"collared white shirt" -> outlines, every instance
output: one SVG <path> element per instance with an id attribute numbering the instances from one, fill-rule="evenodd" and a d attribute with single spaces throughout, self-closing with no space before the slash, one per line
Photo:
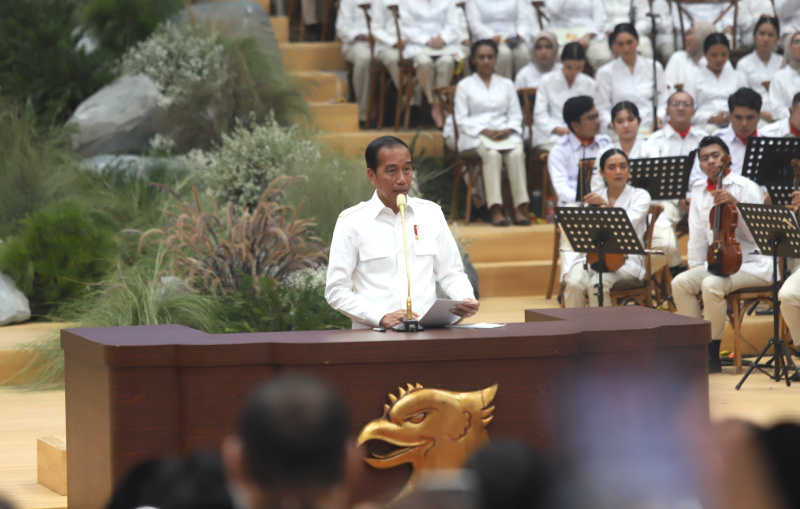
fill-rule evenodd
<path id="1" fill-rule="evenodd" d="M 779 138 L 793 138 L 797 137 L 791 132 L 790 122 L 788 118 L 776 121 L 759 130 L 759 134 L 763 136 Z"/>
<path id="2" fill-rule="evenodd" d="M 706 60 L 703 56 L 697 64 L 685 50 L 680 50 L 673 53 L 667 62 L 664 73 L 667 91 L 671 94 L 677 91 L 677 85 L 685 86 L 689 75 L 698 71 L 700 67 L 706 65 Z"/>
<path id="3" fill-rule="evenodd" d="M 548 71 L 544 72 L 539 71 L 533 63 L 529 62 L 518 71 L 514 79 L 514 83 L 517 90 L 524 88 L 539 88 L 542 82 L 543 78 L 551 73 L 557 72 L 561 72 L 562 66 L 561 62 L 556 62 L 552 68 Z"/>
<path id="4" fill-rule="evenodd" d="M 533 22 L 533 8 L 531 2 L 524 0 L 467 0 L 466 5 L 466 13 L 473 40 L 492 39 L 495 35 L 499 35 L 504 39 L 520 36 L 529 47 L 532 39 L 531 27 Z"/>
<path id="5" fill-rule="evenodd" d="M 388 6 L 398 3 L 391 0 L 372 0 L 370 11 L 372 32 L 376 42 L 375 52 L 378 54 L 387 49 L 392 49 L 397 43 L 397 28 L 394 21 L 394 17 Z"/>
<path id="6" fill-rule="evenodd" d="M 771 82 L 769 91 L 773 117 L 776 119 L 782 119 L 790 117 L 790 110 L 794 95 L 800 92 L 800 74 L 787 65 L 787 66 L 776 72 Z"/>
<path id="7" fill-rule="evenodd" d="M 644 236 L 646 229 L 646 224 L 651 198 L 647 191 L 627 184 L 625 188 L 612 207 L 625 209 L 633 227 L 644 248 Z M 644 279 L 645 275 L 644 258 L 639 255 L 629 255 L 620 270 L 640 280 Z M 561 276 L 562 280 L 564 275 L 577 263 L 583 263 L 586 258 L 586 253 L 568 253 Z M 608 202 L 608 187 L 604 187 L 597 193 Z"/>
<path id="8" fill-rule="evenodd" d="M 688 268 L 707 265 L 707 257 L 708 247 L 714 242 L 714 236 L 710 222 L 710 211 L 714 204 L 713 195 L 707 189 L 707 181 L 703 180 L 695 183 L 691 188 L 691 200 L 689 217 Z M 751 254 L 758 249 L 749 229 L 740 217 L 735 235 L 742 252 L 742 271 L 768 281 L 772 280 L 772 264 L 770 256 Z M 763 204 L 763 194 L 756 184 L 743 176 L 732 172 L 723 178 L 723 188 L 741 203 Z"/>
<path id="9" fill-rule="evenodd" d="M 735 133 L 732 127 L 729 126 L 713 134 L 725 142 L 729 149 L 731 157 L 731 169 L 733 174 L 741 175 L 742 173 L 746 150 L 746 141 L 742 141 Z M 706 181 L 706 176 L 701 170 L 698 157 L 696 157 L 689 179 L 689 189 L 691 190 L 694 184 L 698 181 Z M 758 136 L 766 137 L 766 134 L 762 131 L 757 131 Z"/>
<path id="10" fill-rule="evenodd" d="M 454 117 L 459 130 L 458 145 L 458 150 L 462 151 L 474 148 L 480 144 L 479 135 L 484 129 L 492 129 L 496 130 L 511 129 L 515 132 L 508 138 L 521 144 L 522 124 L 522 113 L 519 100 L 513 82 L 507 78 L 496 74 L 492 74 L 488 88 L 476 72 L 469 76 L 460 80 L 456 88 L 454 103 Z"/>
<path id="11" fill-rule="evenodd" d="M 675 130 L 670 123 L 666 123 L 663 128 L 651 134 L 643 144 L 641 155 L 642 158 L 653 158 L 675 156 L 687 156 L 691 151 L 696 149 L 700 141 L 708 135 L 705 131 L 694 126 L 690 126 L 689 132 L 684 139 Z"/>
<path id="12" fill-rule="evenodd" d="M 581 160 L 585 158 L 595 159 L 601 153 L 609 148 L 611 144 L 610 138 L 606 135 L 598 134 L 589 146 L 584 146 L 574 133 L 570 132 L 569 134 L 562 136 L 549 153 L 548 160 L 548 171 L 552 185 L 557 195 L 558 207 L 576 203 L 576 197 L 578 185 L 578 167 Z"/>
<path id="13" fill-rule="evenodd" d="M 779 18 L 781 30 L 781 36 L 788 34 L 792 34 L 800 30 L 800 6 L 798 6 L 797 0 L 774 0 L 774 6 L 777 18 Z"/>
<path id="14" fill-rule="evenodd" d="M 543 0 L 550 19 L 550 28 L 561 28 L 584 27 L 588 28 L 588 33 L 595 34 L 595 40 L 602 41 L 606 39 L 605 29 L 606 23 L 606 13 L 603 2 L 595 0 Z"/>
<path id="15" fill-rule="evenodd" d="M 325 296 L 330 306 L 353 319 L 353 328 L 377 327 L 383 315 L 406 308 L 407 281 L 401 217 L 381 202 L 376 192 L 369 201 L 361 203 L 342 212 L 337 220 L 331 244 Z M 412 310 L 423 316 L 436 300 L 436 280 L 454 301 L 474 297 L 473 289 L 464 271 L 458 248 L 439 206 L 430 201 L 409 197 L 406 209 L 406 230 L 411 278 Z"/>
<path id="16" fill-rule="evenodd" d="M 409 40 L 403 51 L 403 58 L 412 58 L 421 53 L 431 38 L 439 35 L 446 45 L 453 45 L 460 42 L 461 36 L 461 30 L 459 26 L 459 18 L 456 5 L 454 0 L 404 0 L 398 3 L 399 7 L 400 28 L 405 37 Z"/>
<path id="17" fill-rule="evenodd" d="M 631 8 L 632 4 L 635 11 L 635 18 L 634 25 L 640 38 L 649 36 L 652 30 L 652 25 L 650 19 L 646 16 L 650 11 L 650 5 L 648 0 L 603 0 L 606 12 L 607 19 L 605 29 L 606 32 L 612 32 L 617 24 L 631 22 Z"/>
<path id="18" fill-rule="evenodd" d="M 601 120 L 601 125 L 605 130 L 611 122 L 611 111 L 614 105 L 622 101 L 630 101 L 637 106 L 641 119 L 641 124 L 646 127 L 653 125 L 653 59 L 641 56 L 637 56 L 632 73 L 620 56 L 599 68 L 596 74 L 597 87 L 596 104 Z M 664 70 L 660 63 L 655 62 L 656 71 L 656 86 L 658 115 L 663 117 L 666 109 L 667 96 L 665 87 Z"/>
<path id="19" fill-rule="evenodd" d="M 579 73 L 575 78 L 571 87 L 568 84 L 562 70 L 547 74 L 542 79 L 536 95 L 534 106 L 534 118 L 532 146 L 536 146 L 544 144 L 555 143 L 559 140 L 560 136 L 552 132 L 557 127 L 567 127 L 563 117 L 563 108 L 566 101 L 572 97 L 583 96 L 595 97 L 597 87 L 594 79 L 583 73 Z"/>
<path id="20" fill-rule="evenodd" d="M 367 41 L 356 41 L 355 38 L 360 35 L 367 35 L 369 31 L 365 14 L 358 4 L 368 3 L 361 0 L 341 0 L 336 20 L 336 35 L 342 42 L 342 53 L 344 54 L 351 47 L 356 44 L 370 45 Z"/>
<path id="21" fill-rule="evenodd" d="M 762 83 L 771 82 L 775 74 L 779 69 L 782 62 L 782 57 L 775 53 L 771 54 L 769 62 L 765 65 L 754 50 L 740 59 L 736 66 L 736 71 L 742 75 L 747 87 L 752 89 L 760 94 L 762 98 L 762 111 L 768 112 L 772 112 L 769 90 Z"/>
<path id="22" fill-rule="evenodd" d="M 709 118 L 721 112 L 728 112 L 728 97 L 741 88 L 747 85 L 740 74 L 735 71 L 732 66 L 725 66 L 719 76 L 708 69 L 707 65 L 703 65 L 699 69 L 688 76 L 683 90 L 691 95 L 697 108 L 692 121 L 694 125 L 701 127 L 708 123 Z"/>

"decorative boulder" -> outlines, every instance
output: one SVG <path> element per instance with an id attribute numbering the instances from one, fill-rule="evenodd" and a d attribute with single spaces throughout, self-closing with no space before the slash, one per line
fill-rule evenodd
<path id="1" fill-rule="evenodd" d="M 140 151 L 146 148 L 149 140 L 155 133 L 155 121 L 161 110 L 159 106 L 161 95 L 152 81 L 147 76 L 123 76 L 97 92 L 80 104 L 69 121 L 78 131 L 71 136 L 72 148 L 81 156 L 88 157 L 100 154 L 118 154 L 130 151 Z"/>
<path id="2" fill-rule="evenodd" d="M 16 323 L 23 322 L 31 318 L 31 314 L 28 299 L 16 286 L 13 280 L 6 274 L 0 272 L 0 326 Z"/>

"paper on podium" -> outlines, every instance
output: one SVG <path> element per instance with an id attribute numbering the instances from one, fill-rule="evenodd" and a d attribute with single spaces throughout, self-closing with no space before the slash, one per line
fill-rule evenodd
<path id="1" fill-rule="evenodd" d="M 426 328 L 442 327 L 453 324 L 462 318 L 449 311 L 457 306 L 456 305 L 465 303 L 462 301 L 448 300 L 442 299 L 437 299 L 433 305 L 419 321 L 420 325 Z"/>

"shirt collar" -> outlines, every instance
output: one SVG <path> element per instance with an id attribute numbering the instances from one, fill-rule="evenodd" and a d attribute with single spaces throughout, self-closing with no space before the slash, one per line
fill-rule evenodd
<path id="1" fill-rule="evenodd" d="M 381 201 L 377 194 L 377 191 L 374 191 L 372 197 L 369 201 L 367 205 L 368 209 L 370 212 L 370 217 L 377 218 L 385 209 L 391 216 L 395 216 L 394 212 Z M 415 199 L 411 197 L 407 197 L 407 202 L 406 207 L 407 211 L 413 211 L 413 203 Z"/>
<path id="2" fill-rule="evenodd" d="M 689 134 L 690 133 L 692 128 L 691 123 L 688 128 L 683 132 L 678 131 L 671 123 L 672 122 L 668 122 L 668 124 L 667 124 L 675 134 L 679 136 L 681 139 L 685 139 Z"/>
<path id="3" fill-rule="evenodd" d="M 583 146 L 583 140 L 577 136 L 574 132 L 570 131 L 569 135 L 569 143 L 572 150 L 577 150 Z M 587 148 L 597 145 L 597 134 L 591 141 L 590 145 L 586 145 Z"/>

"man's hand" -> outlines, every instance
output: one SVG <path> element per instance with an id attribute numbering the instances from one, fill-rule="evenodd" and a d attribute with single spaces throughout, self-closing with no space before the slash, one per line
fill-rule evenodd
<path id="1" fill-rule="evenodd" d="M 454 308 L 450 310 L 452 313 L 457 315 L 463 318 L 467 318 L 473 316 L 478 312 L 479 308 L 479 300 L 468 298 L 464 299 L 464 303 L 458 305 Z"/>
<path id="2" fill-rule="evenodd" d="M 714 205 L 726 204 L 737 205 L 739 201 L 727 191 L 723 189 L 718 189 L 711 192 L 714 197 Z"/>
<path id="3" fill-rule="evenodd" d="M 766 204 L 768 205 L 772 204 L 771 197 L 768 191 L 766 189 L 764 192 L 764 204 Z"/>
<path id="4" fill-rule="evenodd" d="M 552 132 L 555 134 L 560 136 L 563 135 L 569 134 L 570 130 L 566 127 L 559 126 L 559 127 L 554 128 Z"/>
<path id="5" fill-rule="evenodd" d="M 591 205 L 600 206 L 609 206 L 609 204 L 597 193 L 592 192 L 585 195 L 583 199 L 583 203 Z"/>
<path id="6" fill-rule="evenodd" d="M 494 35 L 492 38 L 493 42 L 495 42 L 495 44 L 499 44 L 504 41 L 503 40 L 502 36 L 498 35 Z"/>
<path id="7" fill-rule="evenodd" d="M 688 214 L 690 209 L 690 200 L 691 199 L 687 198 L 685 199 L 681 199 L 678 201 L 678 205 L 681 210 L 686 214 Z"/>
<path id="8" fill-rule="evenodd" d="M 401 309 L 394 312 L 389 313 L 383 316 L 380 322 L 380 326 L 388 329 L 395 326 L 400 324 L 405 318 L 406 320 L 407 312 L 405 309 Z M 412 311 L 412 318 L 417 319 L 420 315 L 417 313 Z"/>
<path id="9" fill-rule="evenodd" d="M 800 191 L 793 191 L 791 195 L 792 201 L 792 205 L 799 206 L 800 206 Z"/>
<path id="10" fill-rule="evenodd" d="M 725 112 L 720 112 L 708 118 L 708 122 L 720 126 L 724 126 L 728 124 L 729 118 L 729 113 Z"/>
<path id="11" fill-rule="evenodd" d="M 498 141 L 506 138 L 511 135 L 514 131 L 511 129 L 498 130 L 490 129 L 484 129 L 479 133 L 488 137 L 493 140 Z"/>
<path id="12" fill-rule="evenodd" d="M 577 42 L 585 49 L 589 47 L 590 42 L 593 37 L 588 34 L 587 34 L 582 37 L 575 42 Z"/>
<path id="13" fill-rule="evenodd" d="M 440 35 L 436 35 L 428 41 L 427 45 L 435 49 L 440 49 L 442 48 L 446 45 Z"/>
<path id="14" fill-rule="evenodd" d="M 356 42 L 357 41 L 362 41 L 371 42 L 371 36 L 367 34 L 361 34 L 355 37 Z"/>

